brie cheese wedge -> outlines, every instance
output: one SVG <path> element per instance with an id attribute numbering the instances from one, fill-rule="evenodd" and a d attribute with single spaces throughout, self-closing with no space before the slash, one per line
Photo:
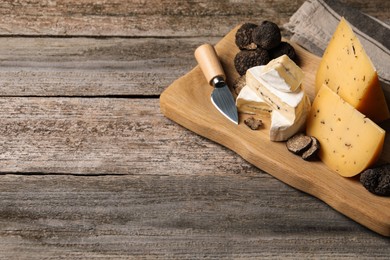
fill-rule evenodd
<path id="1" fill-rule="evenodd" d="M 271 141 L 284 141 L 300 131 L 304 129 L 309 112 L 311 108 L 311 103 L 309 98 L 301 87 L 303 76 L 303 71 L 285 55 L 271 61 L 267 66 L 259 66 L 248 69 L 246 73 L 246 85 L 241 91 L 236 101 L 236 104 L 239 112 L 243 113 L 258 114 L 265 109 L 271 111 L 271 125 L 269 131 L 269 136 Z"/>
<path id="2" fill-rule="evenodd" d="M 303 101 L 304 104 L 302 112 L 300 116 L 296 117 L 295 121 L 291 122 L 278 111 L 273 109 L 272 113 L 271 120 L 271 125 L 269 135 L 271 141 L 285 141 L 291 137 L 295 134 L 304 129 L 307 117 L 311 108 L 311 104 L 307 95 Z"/>
<path id="3" fill-rule="evenodd" d="M 257 95 L 256 94 L 250 87 L 246 86 L 244 86 L 239 93 L 236 100 L 236 105 L 239 112 L 242 113 L 254 115 L 268 115 L 272 112 L 272 108 L 265 102 L 263 98 Z"/>
<path id="4" fill-rule="evenodd" d="M 247 70 L 246 75 L 246 84 L 259 96 L 265 100 L 272 108 L 274 110 L 278 111 L 291 122 L 294 122 L 297 117 L 301 114 L 304 104 L 303 100 L 306 95 L 303 89 L 299 88 L 293 92 L 285 92 L 280 90 L 273 87 L 273 82 L 266 81 L 262 78 L 263 74 L 263 70 L 265 66 L 257 66 L 251 68 Z"/>
<path id="5" fill-rule="evenodd" d="M 261 77 L 262 79 L 272 85 L 272 87 L 284 92 L 295 92 L 300 86 L 304 78 L 304 74 L 300 67 L 296 65 L 294 61 L 292 61 L 287 55 L 283 55 L 269 62 L 263 69 Z"/>

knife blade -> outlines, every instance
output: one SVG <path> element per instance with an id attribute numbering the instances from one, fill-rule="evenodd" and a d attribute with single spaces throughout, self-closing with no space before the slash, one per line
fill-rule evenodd
<path id="1" fill-rule="evenodd" d="M 214 87 L 214 89 L 211 95 L 211 99 L 212 103 L 217 109 L 221 113 L 227 118 L 234 123 L 238 125 L 238 114 L 234 98 L 228 86 L 225 81 L 226 77 L 216 52 L 213 46 L 209 44 L 204 44 L 195 49 L 195 57 L 208 83 Z"/>

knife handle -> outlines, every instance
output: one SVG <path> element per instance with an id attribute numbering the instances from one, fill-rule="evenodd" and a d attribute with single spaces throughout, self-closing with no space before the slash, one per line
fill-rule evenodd
<path id="1" fill-rule="evenodd" d="M 213 46 L 209 44 L 206 43 L 198 47 L 195 51 L 195 57 L 207 81 L 210 85 L 213 85 L 212 82 L 213 79 L 218 76 L 224 78 L 222 79 L 226 80 L 225 74 L 222 67 L 216 52 Z"/>

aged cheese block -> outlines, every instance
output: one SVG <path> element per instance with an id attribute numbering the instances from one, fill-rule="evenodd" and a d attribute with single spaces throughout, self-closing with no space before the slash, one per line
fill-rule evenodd
<path id="1" fill-rule="evenodd" d="M 336 30 L 325 51 L 318 69 L 316 77 L 316 92 L 325 84 L 350 104 L 375 122 L 379 122 L 389 118 L 390 116 L 384 95 L 379 83 L 378 75 L 370 59 L 367 55 L 363 47 L 347 22 L 343 17 Z"/>
<path id="2" fill-rule="evenodd" d="M 273 87 L 272 82 L 267 82 L 262 79 L 263 71 L 264 66 L 257 66 L 251 68 L 247 70 L 246 75 L 246 83 L 256 94 L 264 99 L 272 108 L 274 110 L 278 111 L 286 118 L 291 122 L 294 122 L 296 117 L 297 117 L 301 114 L 304 107 L 304 101 L 305 93 L 302 88 L 298 88 L 295 92 L 287 92 L 281 91 Z"/>
<path id="3" fill-rule="evenodd" d="M 306 133 L 317 138 L 321 145 L 319 156 L 324 163 L 331 169 L 343 176 L 350 177 L 358 174 L 376 162 L 381 153 L 384 142 L 385 135 L 385 131 L 368 118 L 353 107 L 324 84 L 319 91 L 313 103 L 307 122 L 307 126 Z"/>
<path id="4" fill-rule="evenodd" d="M 304 74 L 302 70 L 297 66 L 295 62 L 290 59 L 287 55 L 283 55 L 269 62 L 263 69 L 262 79 L 267 82 L 272 84 L 273 87 L 281 91 L 288 92 L 293 92 L 297 90 L 300 86 L 304 78 Z"/>
<path id="5" fill-rule="evenodd" d="M 237 108 L 240 113 L 243 113 L 255 115 L 265 115 L 269 116 L 272 110 L 272 108 L 265 102 L 263 98 L 255 94 L 252 89 L 247 86 L 244 86 L 241 90 L 238 96 L 237 95 L 236 104 Z"/>

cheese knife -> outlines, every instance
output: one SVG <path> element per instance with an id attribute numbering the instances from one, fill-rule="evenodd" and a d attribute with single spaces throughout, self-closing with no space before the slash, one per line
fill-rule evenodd
<path id="1" fill-rule="evenodd" d="M 226 77 L 216 52 L 213 46 L 209 44 L 204 44 L 195 49 L 195 57 L 207 81 L 211 85 L 215 87 L 211 95 L 211 100 L 214 106 L 227 118 L 234 123 L 238 125 L 238 114 L 234 98 L 226 82 Z"/>

